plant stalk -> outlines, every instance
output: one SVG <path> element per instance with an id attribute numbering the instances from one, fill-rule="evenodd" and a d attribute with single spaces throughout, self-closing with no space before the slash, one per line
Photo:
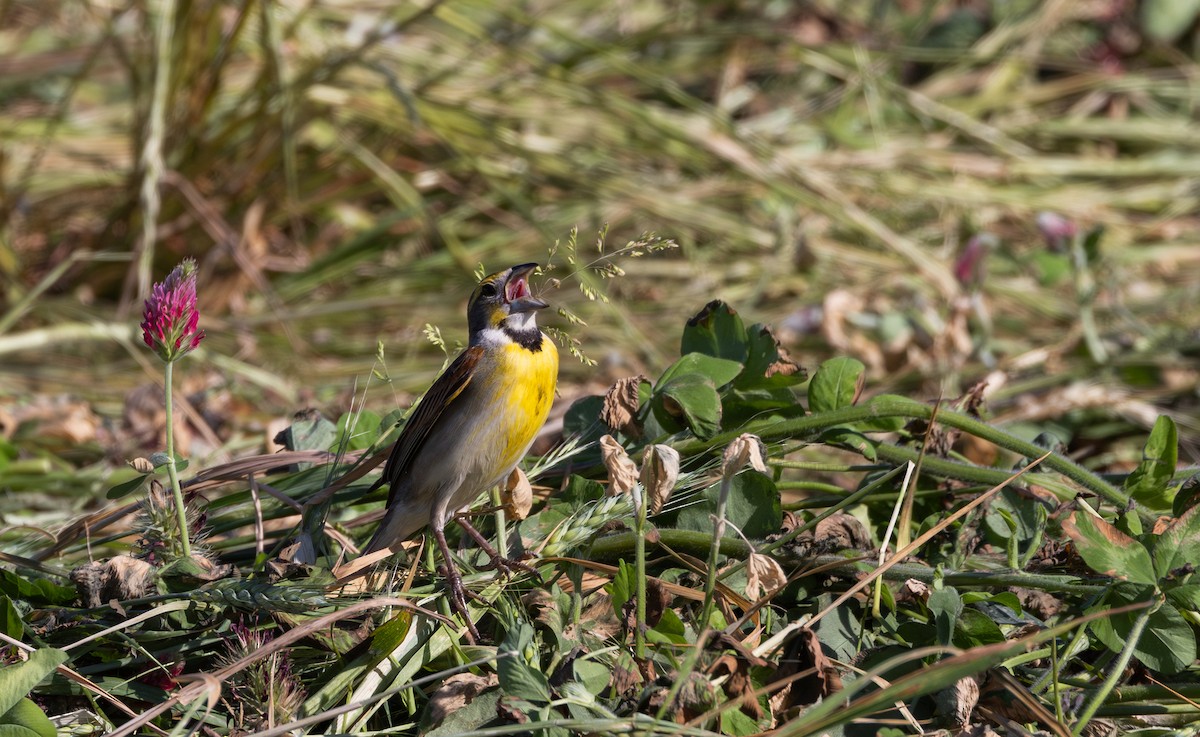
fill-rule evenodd
<path id="1" fill-rule="evenodd" d="M 1125 645 L 1112 665 L 1109 674 L 1082 712 L 1072 731 L 1073 737 L 1079 737 L 1093 716 L 1119 682 L 1132 656 L 1152 614 L 1161 606 L 1161 599 L 1157 604 L 1144 610 L 1135 622 L 1125 640 Z"/>
<path id="2" fill-rule="evenodd" d="M 644 660 L 646 656 L 646 547 L 645 543 L 647 519 L 646 489 L 640 489 L 640 485 L 634 488 L 635 514 L 635 546 L 636 592 L 635 655 L 638 660 Z"/>
<path id="3" fill-rule="evenodd" d="M 886 396 L 873 399 L 865 404 L 782 421 L 767 420 L 750 423 L 738 430 L 722 433 L 707 440 L 692 440 L 673 446 L 684 456 L 693 456 L 728 444 L 742 433 L 752 433 L 769 443 L 788 439 L 812 437 L 832 427 L 888 417 L 897 417 L 929 421 L 933 420 L 934 408 L 930 405 L 900 397 Z M 1030 459 L 1040 458 L 1046 449 L 1021 439 L 966 414 L 939 408 L 936 418 L 938 422 L 991 442 L 1000 447 Z M 1043 467 L 1057 472 L 1121 509 L 1132 502 L 1129 496 L 1097 475 L 1055 452 L 1042 461 Z M 1155 518 L 1152 512 L 1140 505 L 1135 508 L 1142 520 L 1151 525 Z M 908 458 L 888 458 L 889 462 L 901 462 Z M 879 448 L 897 448 L 880 443 Z M 935 472 L 933 465 L 929 464 L 927 470 Z"/>
<path id="4" fill-rule="evenodd" d="M 164 368 L 166 436 L 167 469 L 173 495 L 182 549 L 182 558 L 191 559 L 190 535 L 185 505 L 177 470 L 175 458 L 173 415 L 173 361 L 167 361 Z"/>
<path id="5" fill-rule="evenodd" d="M 501 500 L 499 487 L 492 487 L 490 494 L 490 498 L 492 505 L 495 509 L 494 514 L 497 538 L 496 543 L 496 550 L 500 557 L 506 559 L 509 557 L 508 552 L 508 542 L 506 518 L 506 514 Z"/>
<path id="6" fill-rule="evenodd" d="M 709 620 L 713 611 L 715 586 L 717 578 L 718 559 L 721 551 L 726 521 L 726 507 L 732 484 L 732 477 L 737 474 L 737 470 L 723 474 L 718 498 L 713 531 L 709 547 L 705 583 L 705 592 L 700 623 L 703 628 L 709 627 Z M 644 540 L 637 541 L 644 546 Z M 747 550 L 747 554 L 753 550 Z"/>
<path id="7" fill-rule="evenodd" d="M 999 571 L 945 571 L 942 577 L 947 585 L 1004 587 L 1015 586 L 1082 596 L 1094 596 L 1104 591 L 1110 578 L 1093 583 L 1071 576 L 1003 570 Z M 862 573 L 863 560 L 848 560 L 844 555 L 807 555 L 785 549 L 769 553 L 786 568 L 820 568 L 841 575 L 856 576 Z M 705 532 L 660 528 L 657 532 L 661 543 L 668 548 L 700 557 L 712 544 L 712 536 Z M 619 560 L 635 549 L 635 533 L 627 532 L 603 537 L 593 541 L 588 558 L 597 561 Z M 935 568 L 913 563 L 901 563 L 893 566 L 883 576 L 888 579 L 901 581 L 912 578 L 928 583 L 934 580 Z M 726 538 L 720 541 L 720 553 L 731 558 L 747 558 L 751 552 L 768 553 L 767 545 L 755 550 L 740 539 Z"/>

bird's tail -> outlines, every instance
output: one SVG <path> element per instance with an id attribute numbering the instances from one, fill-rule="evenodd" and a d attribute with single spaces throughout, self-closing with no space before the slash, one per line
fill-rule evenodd
<path id="1" fill-rule="evenodd" d="M 389 508 L 374 535 L 363 550 L 362 555 L 367 555 L 386 548 L 392 548 L 394 552 L 399 552 L 399 544 L 424 527 L 428 524 L 427 516 L 420 515 L 403 503 L 399 503 Z"/>

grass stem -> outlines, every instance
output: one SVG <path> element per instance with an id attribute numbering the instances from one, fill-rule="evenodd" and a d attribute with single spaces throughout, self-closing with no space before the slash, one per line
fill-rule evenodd
<path id="1" fill-rule="evenodd" d="M 1105 680 L 1081 713 L 1072 730 L 1072 735 L 1079 737 L 1099 708 L 1122 679 L 1125 670 L 1151 617 L 1161 605 L 1161 601 L 1141 612 L 1125 639 L 1125 645 L 1113 663 Z"/>

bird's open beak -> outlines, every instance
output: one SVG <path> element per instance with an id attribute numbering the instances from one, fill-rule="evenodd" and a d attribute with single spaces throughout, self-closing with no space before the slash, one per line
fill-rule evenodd
<path id="1" fill-rule="evenodd" d="M 510 313 L 530 312 L 548 307 L 546 302 L 533 296 L 529 289 L 527 278 L 538 266 L 535 262 L 512 267 L 505 285 L 505 298 L 510 306 Z"/>

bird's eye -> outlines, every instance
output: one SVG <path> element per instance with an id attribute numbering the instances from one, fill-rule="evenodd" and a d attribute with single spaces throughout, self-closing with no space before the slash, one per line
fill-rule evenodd
<path id="1" fill-rule="evenodd" d="M 481 296 L 486 297 L 493 297 L 497 295 L 497 287 L 492 283 L 486 283 L 480 287 Z"/>

